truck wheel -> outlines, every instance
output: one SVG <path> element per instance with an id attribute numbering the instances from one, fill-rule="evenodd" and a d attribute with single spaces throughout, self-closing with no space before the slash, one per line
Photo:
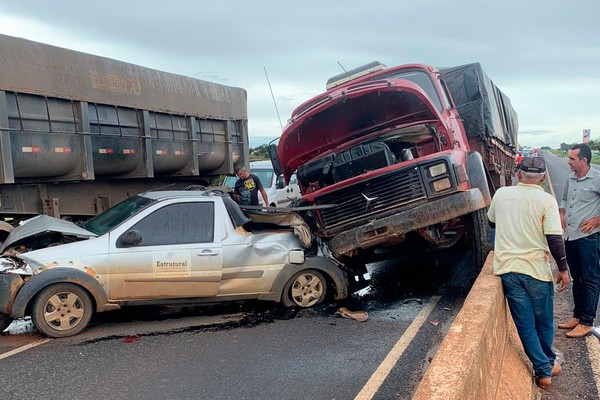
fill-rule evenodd
<path id="1" fill-rule="evenodd" d="M 13 319 L 12 317 L 6 314 L 0 313 L 0 333 L 7 329 L 10 324 L 12 323 Z"/>
<path id="2" fill-rule="evenodd" d="M 322 303 L 326 297 L 327 287 L 327 283 L 323 274 L 315 270 L 305 270 L 297 273 L 286 283 L 282 296 L 282 302 L 285 307 L 296 307 L 307 308 Z"/>
<path id="3" fill-rule="evenodd" d="M 76 285 L 65 283 L 61 283 L 52 285 L 44 289 L 37 295 L 33 305 L 32 319 L 34 324 L 39 331 L 45 335 L 54 338 L 61 338 L 75 335 L 85 329 L 91 318 L 93 311 L 93 306 L 90 297 L 87 292 L 80 287 Z"/>
<path id="4" fill-rule="evenodd" d="M 487 217 L 486 208 L 475 211 L 470 214 L 471 224 L 471 244 L 474 267 L 479 271 L 483 266 L 490 250 L 488 246 L 487 236 L 488 232 L 487 225 Z"/>

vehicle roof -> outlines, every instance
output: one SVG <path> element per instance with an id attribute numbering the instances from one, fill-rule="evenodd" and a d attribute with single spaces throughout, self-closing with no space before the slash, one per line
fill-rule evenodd
<path id="1" fill-rule="evenodd" d="M 156 200 L 161 200 L 177 198 L 195 198 L 200 199 L 205 198 L 208 196 L 213 196 L 220 197 L 220 195 L 210 190 L 203 191 L 197 190 L 174 190 L 170 191 L 152 191 L 141 193 L 138 195 L 148 198 Z"/>

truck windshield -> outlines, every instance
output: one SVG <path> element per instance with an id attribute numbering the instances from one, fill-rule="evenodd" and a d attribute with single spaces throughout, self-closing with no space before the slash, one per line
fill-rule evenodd
<path id="1" fill-rule="evenodd" d="M 113 207 L 112 207 L 88 221 L 83 226 L 83 228 L 100 236 L 106 233 L 118 225 L 150 204 L 154 203 L 156 200 L 140 196 L 135 196 L 125 200 Z"/>
<path id="2" fill-rule="evenodd" d="M 372 79 L 404 79 L 413 82 L 423 89 L 439 111 L 443 112 L 443 106 L 430 75 L 423 71 L 419 70 L 408 70 L 400 71 L 396 70 L 384 75 L 378 75 Z"/>

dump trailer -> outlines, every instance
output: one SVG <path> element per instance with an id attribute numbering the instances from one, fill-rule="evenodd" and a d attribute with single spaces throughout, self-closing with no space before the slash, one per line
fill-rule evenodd
<path id="1" fill-rule="evenodd" d="M 43 214 L 72 219 L 86 219 L 137 193 L 162 187 L 183 188 L 189 185 L 207 185 L 213 177 L 234 172 L 234 164 L 248 164 L 247 95 L 244 89 L 221 85 L 111 59 L 0 34 L 0 217 L 15 222 L 37 214 Z"/>
<path id="2" fill-rule="evenodd" d="M 477 63 L 442 70 L 421 64 L 404 65 L 388 68 L 378 61 L 331 78 L 326 85 L 327 91 L 295 108 L 277 144 L 269 149 L 275 166 L 281 168 L 286 181 L 296 172 L 302 195 L 298 206 L 314 206 L 302 214 L 318 237 L 327 244 L 333 254 L 349 267 L 364 268 L 364 263 L 401 254 L 446 249 L 470 239 L 475 265 L 482 266 L 488 251 L 486 209 L 496 188 L 510 183 L 514 171 L 517 143 L 517 116 L 508 99 L 492 82 Z"/>

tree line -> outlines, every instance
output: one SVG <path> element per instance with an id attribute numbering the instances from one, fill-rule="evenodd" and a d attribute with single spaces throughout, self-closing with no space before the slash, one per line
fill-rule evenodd
<path id="1" fill-rule="evenodd" d="M 600 140 L 589 140 L 588 144 L 592 150 L 596 150 L 600 151 Z M 574 145 L 580 143 L 578 142 L 574 142 L 570 144 L 562 143 L 561 143 L 559 149 L 566 152 L 570 150 Z"/>

